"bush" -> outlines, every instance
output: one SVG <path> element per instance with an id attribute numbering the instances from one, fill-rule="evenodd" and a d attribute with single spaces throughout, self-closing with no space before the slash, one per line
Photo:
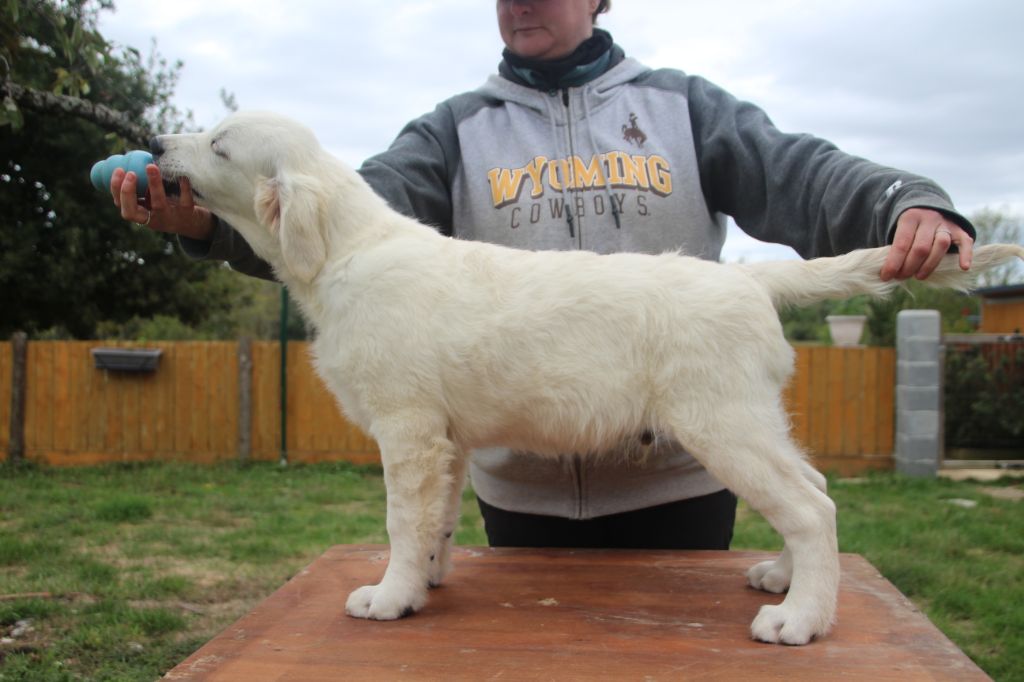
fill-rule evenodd
<path id="1" fill-rule="evenodd" d="M 1024 342 L 994 346 L 953 347 L 947 350 L 945 369 L 945 420 L 946 442 L 948 446 L 957 447 L 1024 448 Z"/>

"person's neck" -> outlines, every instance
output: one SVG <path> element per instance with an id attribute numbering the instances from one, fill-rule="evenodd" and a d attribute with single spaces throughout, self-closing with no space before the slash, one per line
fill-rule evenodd
<path id="1" fill-rule="evenodd" d="M 593 34 L 568 55 L 553 59 L 541 59 L 519 56 L 506 49 L 503 53 L 504 63 L 513 74 L 527 84 L 538 89 L 551 90 L 582 85 L 606 70 L 610 60 L 613 41 L 610 34 L 600 29 L 594 29 Z"/>

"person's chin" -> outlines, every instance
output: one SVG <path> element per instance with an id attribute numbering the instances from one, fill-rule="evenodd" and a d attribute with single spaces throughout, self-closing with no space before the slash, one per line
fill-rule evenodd
<path id="1" fill-rule="evenodd" d="M 512 48 L 513 52 L 519 56 L 527 58 L 536 58 L 545 59 L 554 47 L 550 40 L 546 40 L 542 35 L 518 35 L 513 42 Z"/>

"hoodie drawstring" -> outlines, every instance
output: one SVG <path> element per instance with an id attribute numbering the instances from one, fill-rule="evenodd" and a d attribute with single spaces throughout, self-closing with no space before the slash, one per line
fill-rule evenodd
<path id="1" fill-rule="evenodd" d="M 589 86 L 584 88 L 583 96 L 584 116 L 586 121 L 590 144 L 595 154 L 599 153 L 594 135 L 593 128 L 591 121 L 588 92 Z M 615 224 L 617 230 L 621 230 L 621 222 L 618 208 L 613 196 L 606 177 L 604 179 L 604 189 L 606 197 L 609 203 Z"/>

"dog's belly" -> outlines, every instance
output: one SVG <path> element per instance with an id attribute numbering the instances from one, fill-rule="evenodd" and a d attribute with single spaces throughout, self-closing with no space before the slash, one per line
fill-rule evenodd
<path id="1" fill-rule="evenodd" d="M 654 421 L 649 411 L 652 396 L 640 373 L 623 368 L 622 372 L 599 371 L 595 368 L 575 376 L 567 376 L 564 370 L 547 376 L 513 371 L 506 373 L 489 372 L 484 382 L 468 368 L 445 376 L 443 394 L 453 437 L 464 446 L 471 448 L 502 446 L 544 454 L 604 452 L 628 436 L 640 432 Z"/>

